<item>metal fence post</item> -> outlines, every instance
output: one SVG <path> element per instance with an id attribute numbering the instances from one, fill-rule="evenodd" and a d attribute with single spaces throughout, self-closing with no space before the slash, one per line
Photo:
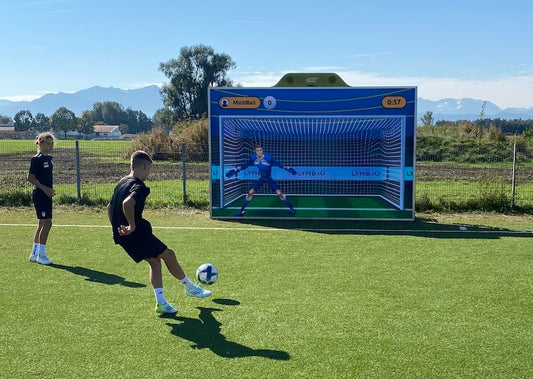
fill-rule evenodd
<path id="1" fill-rule="evenodd" d="M 186 144 L 184 141 L 182 144 L 182 169 L 183 175 L 182 173 L 183 193 L 183 204 L 186 205 L 187 201 L 186 182 Z"/>
<path id="2" fill-rule="evenodd" d="M 516 178 L 517 152 L 517 147 L 516 142 L 514 142 L 513 147 L 513 157 L 512 178 L 512 185 L 511 202 L 511 206 L 513 209 L 515 204 L 516 186 Z"/>
<path id="3" fill-rule="evenodd" d="M 80 157 L 79 144 L 79 140 L 75 140 L 76 160 L 76 173 L 77 193 L 77 198 L 80 202 L 81 198 L 81 185 L 80 164 Z"/>

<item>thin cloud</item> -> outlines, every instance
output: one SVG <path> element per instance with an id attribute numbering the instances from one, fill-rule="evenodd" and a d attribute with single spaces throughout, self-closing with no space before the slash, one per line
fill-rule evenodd
<path id="1" fill-rule="evenodd" d="M 344 67 L 334 66 L 317 66 L 313 67 L 304 67 L 304 72 L 323 72 L 340 71 L 344 70 Z"/>
<path id="2" fill-rule="evenodd" d="M 45 93 L 31 94 L 23 95 L 19 95 L 4 97 L 0 100 L 6 100 L 14 102 L 27 101 L 31 102 L 32 101 L 37 99 L 43 96 L 44 94 L 49 93 L 55 93 L 53 92 L 47 92 Z"/>
<path id="3" fill-rule="evenodd" d="M 343 80 L 351 86 L 418 86 L 418 97 L 430 100 L 437 100 L 447 98 L 459 99 L 464 98 L 470 98 L 489 101 L 501 108 L 533 108 L 533 75 L 520 75 L 480 80 L 472 80 L 449 77 L 434 78 L 424 77 L 403 77 L 385 76 L 381 74 L 358 71 L 346 71 L 334 70 Z M 270 73 L 245 74 L 237 73 L 230 75 L 234 82 L 246 87 L 269 87 L 275 85 L 286 72 Z M 302 72 L 302 70 L 293 70 L 292 72 Z"/>
<path id="4" fill-rule="evenodd" d="M 129 89 L 137 89 L 146 87 L 150 86 L 155 85 L 160 88 L 166 83 L 160 82 L 134 82 L 136 83 L 132 83 L 129 87 Z"/>
<path id="5" fill-rule="evenodd" d="M 306 70 L 310 69 L 314 72 L 335 72 L 347 83 L 351 86 L 369 87 L 376 86 L 418 86 L 418 97 L 430 100 L 439 100 L 449 98 L 457 99 L 468 98 L 490 101 L 502 109 L 509 108 L 533 108 L 533 75 L 529 74 L 508 76 L 479 80 L 472 80 L 449 77 L 432 78 L 428 77 L 397 77 L 360 71 L 351 71 L 339 70 L 323 66 L 321 71 L 318 67 L 307 67 Z M 229 74 L 235 85 L 240 85 L 244 87 L 272 87 L 287 73 L 294 72 L 303 72 L 302 68 L 277 72 L 269 71 L 240 71 Z M 2 100 L 17 101 L 32 101 L 48 93 L 56 93 L 60 91 L 41 91 L 34 93 L 3 97 Z M 134 89 L 154 85 L 161 87 L 163 82 L 132 82 L 128 89 Z"/>

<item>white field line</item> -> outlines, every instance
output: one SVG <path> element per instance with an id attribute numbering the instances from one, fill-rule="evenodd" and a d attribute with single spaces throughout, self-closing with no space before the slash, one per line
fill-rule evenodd
<path id="1" fill-rule="evenodd" d="M 289 230 L 291 229 L 273 228 L 246 228 L 238 227 L 234 228 L 228 227 L 208 227 L 168 226 L 152 226 L 153 229 L 160 229 L 183 230 L 207 230 L 211 231 L 216 230 L 224 230 L 233 231 L 237 230 L 248 231 L 256 231 Z M 102 225 L 68 224 L 53 224 L 53 228 L 110 228 L 110 225 Z M 6 226 L 23 227 L 27 226 L 36 227 L 36 224 L 0 224 L 0 226 Z"/>
<path id="2" fill-rule="evenodd" d="M 485 234 L 526 234 L 533 235 L 533 231 L 497 230 L 471 230 L 449 229 L 445 230 L 439 229 L 382 229 L 360 228 L 296 228 L 292 229 L 286 228 L 277 228 L 267 227 L 263 228 L 245 227 L 206 227 L 184 226 L 153 226 L 153 229 L 188 230 L 209 231 L 251 231 L 255 232 L 284 231 L 299 231 L 322 232 L 342 232 L 377 233 L 388 232 L 392 233 L 396 232 L 401 233 L 418 233 L 425 234 L 438 233 Z M 52 228 L 109 228 L 109 225 L 59 224 L 54 224 Z M 35 227 L 35 224 L 29 224 L 1 223 L 0 227 L 4 226 L 9 227 Z"/>

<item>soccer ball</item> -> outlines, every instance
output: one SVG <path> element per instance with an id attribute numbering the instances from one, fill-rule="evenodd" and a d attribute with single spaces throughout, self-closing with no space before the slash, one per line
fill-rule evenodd
<path id="1" fill-rule="evenodd" d="M 214 284 L 217 281 L 218 277 L 218 271 L 216 267 L 212 264 L 210 263 L 205 263 L 201 265 L 200 265 L 196 271 L 196 277 L 199 282 L 203 284 L 210 285 Z"/>

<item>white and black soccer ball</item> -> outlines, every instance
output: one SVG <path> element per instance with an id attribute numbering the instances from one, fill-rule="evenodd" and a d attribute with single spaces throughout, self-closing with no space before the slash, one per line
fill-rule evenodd
<path id="1" fill-rule="evenodd" d="M 205 263 L 201 265 L 200 265 L 196 271 L 196 277 L 199 282 L 203 284 L 210 285 L 214 284 L 217 281 L 218 277 L 218 271 L 216 267 L 212 264 L 210 263 Z"/>

